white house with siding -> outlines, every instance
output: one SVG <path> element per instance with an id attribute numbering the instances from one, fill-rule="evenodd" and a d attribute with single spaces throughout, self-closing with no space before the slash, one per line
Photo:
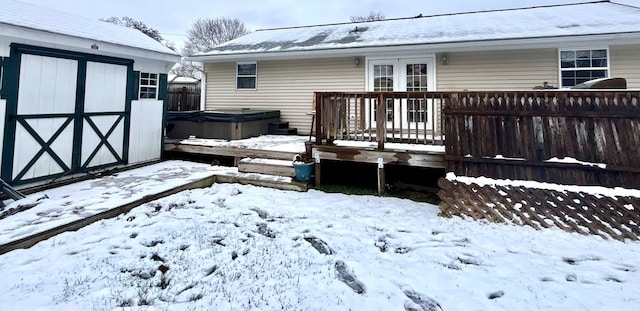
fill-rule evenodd
<path id="1" fill-rule="evenodd" d="M 606 1 L 427 16 L 379 21 L 260 30 L 220 45 L 208 52 L 192 56 L 192 60 L 204 63 L 206 76 L 203 80 L 205 110 L 240 108 L 271 109 L 281 110 L 283 120 L 308 133 L 311 121 L 312 95 L 313 91 L 420 91 L 513 90 L 532 89 L 546 82 L 553 87 L 565 88 L 591 79 L 605 77 L 621 77 L 626 79 L 629 88 L 640 88 L 640 8 Z"/>
<path id="2" fill-rule="evenodd" d="M 166 74 L 180 58 L 175 52 L 136 30 L 12 0 L 0 0 L 0 139 L 0 177 L 14 185 L 31 184 L 78 173 L 160 159 L 163 131 L 164 99 L 166 95 Z"/>

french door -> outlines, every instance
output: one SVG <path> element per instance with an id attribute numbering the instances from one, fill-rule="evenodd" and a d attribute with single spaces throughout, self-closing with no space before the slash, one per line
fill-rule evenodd
<path id="1" fill-rule="evenodd" d="M 435 77 L 434 58 L 428 58 L 373 59 L 368 61 L 368 82 L 367 87 L 369 91 L 384 92 L 399 91 L 403 92 L 435 91 Z M 385 103 L 386 109 L 385 115 L 387 128 L 425 128 L 430 128 L 433 111 L 431 100 L 425 99 L 394 99 L 388 98 Z M 376 109 L 374 104 L 370 110 L 371 115 L 370 120 L 376 121 Z M 374 127 L 376 122 L 371 122 L 370 126 Z"/>

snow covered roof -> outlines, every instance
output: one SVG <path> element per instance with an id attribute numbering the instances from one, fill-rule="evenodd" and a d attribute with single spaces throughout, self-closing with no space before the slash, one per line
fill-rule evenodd
<path id="1" fill-rule="evenodd" d="M 176 53 L 167 47 L 137 30 L 94 19 L 79 16 L 64 12 L 42 7 L 35 5 L 13 0 L 0 0 L 0 24 L 4 24 L 16 26 L 75 37 L 88 39 L 152 51 L 167 54 L 176 55 Z"/>
<path id="2" fill-rule="evenodd" d="M 208 52 L 195 55 L 192 60 L 214 60 L 236 55 L 263 55 L 269 53 L 323 51 L 378 47 L 389 47 L 461 43 L 470 46 L 476 43 L 524 39 L 557 38 L 598 35 L 640 33 L 640 9 L 631 6 L 602 1 L 596 2 L 533 7 L 518 9 L 511 9 L 414 17 L 371 22 L 352 23 L 260 30 L 220 45 Z"/>

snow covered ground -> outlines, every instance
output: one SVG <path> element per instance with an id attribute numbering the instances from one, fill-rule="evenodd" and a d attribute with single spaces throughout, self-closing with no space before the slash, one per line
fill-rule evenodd
<path id="1" fill-rule="evenodd" d="M 34 205 L 34 207 L 0 220 L 0 245 L 40 232 L 103 212 L 140 199 L 147 195 L 159 193 L 198 180 L 217 174 L 226 174 L 238 171 L 234 168 L 220 167 L 186 161 L 165 161 L 143 167 L 84 181 L 78 182 L 57 188 L 45 190 L 28 196 L 24 199 L 7 205 L 6 210 Z"/>
<path id="2" fill-rule="evenodd" d="M 75 232 L 64 233 L 25 250 L 16 250 L 0 256 L 0 269 L 3 279 L 0 285 L 0 310 L 445 310 L 636 310 L 640 304 L 640 243 L 607 241 L 598 237 L 570 234 L 554 229 L 536 231 L 531 228 L 437 217 L 437 206 L 400 199 L 315 192 L 299 193 L 233 184 L 216 184 L 209 188 L 187 191 L 141 206 L 115 219 L 101 221 Z"/>

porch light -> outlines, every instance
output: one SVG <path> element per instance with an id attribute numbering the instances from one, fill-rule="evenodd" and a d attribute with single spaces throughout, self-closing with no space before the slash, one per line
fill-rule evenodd
<path id="1" fill-rule="evenodd" d="M 446 53 L 442 53 L 440 56 L 440 64 L 443 65 L 447 65 L 449 62 L 448 54 Z"/>
<path id="2" fill-rule="evenodd" d="M 354 60 L 354 65 L 355 63 L 356 67 L 360 67 L 361 63 L 361 59 L 360 57 L 356 57 Z"/>

